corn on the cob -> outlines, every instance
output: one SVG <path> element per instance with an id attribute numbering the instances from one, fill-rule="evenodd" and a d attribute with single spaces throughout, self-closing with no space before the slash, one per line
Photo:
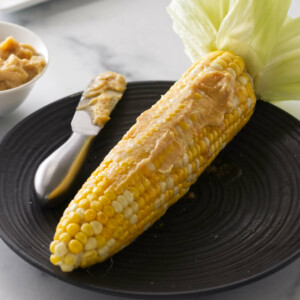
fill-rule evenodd
<path id="1" fill-rule="evenodd" d="M 192 65 L 178 82 L 154 105 L 137 119 L 137 123 L 127 132 L 123 138 L 110 152 L 84 185 L 69 205 L 59 223 L 53 241 L 50 246 L 52 263 L 61 267 L 62 271 L 71 271 L 77 267 L 86 267 L 104 260 L 126 246 L 164 214 L 169 206 L 183 196 L 220 151 L 248 121 L 253 112 L 256 100 L 249 75 L 245 71 L 245 65 L 243 59 L 229 52 L 217 51 L 211 53 Z"/>

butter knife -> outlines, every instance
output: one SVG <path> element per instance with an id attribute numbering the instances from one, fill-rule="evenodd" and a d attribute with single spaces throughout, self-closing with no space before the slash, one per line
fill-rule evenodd
<path id="1" fill-rule="evenodd" d="M 94 123 L 90 108 L 87 104 L 90 99 L 88 98 L 90 90 L 93 96 L 97 96 L 97 90 L 95 93 L 95 86 L 99 81 L 99 77 L 107 79 L 107 73 L 101 74 L 93 80 L 82 96 L 80 100 L 75 113 L 71 122 L 72 133 L 68 140 L 43 161 L 39 166 L 36 172 L 34 180 L 34 187 L 39 200 L 43 205 L 52 206 L 56 206 L 62 201 L 64 201 L 63 196 L 68 190 L 76 178 L 76 176 L 82 165 L 86 157 L 90 145 L 93 139 L 100 131 L 103 128 L 104 124 L 95 125 Z M 105 101 L 110 101 L 105 112 L 107 119 L 122 96 L 122 88 L 117 91 L 110 89 L 103 90 L 109 94 Z M 109 75 L 121 76 L 121 83 L 125 84 L 124 91 L 126 86 L 125 80 L 123 76 L 109 71 Z M 103 81 L 102 83 L 102 91 L 103 89 Z"/>

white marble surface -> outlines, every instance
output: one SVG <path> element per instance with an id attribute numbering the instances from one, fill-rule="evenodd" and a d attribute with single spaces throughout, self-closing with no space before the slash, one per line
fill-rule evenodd
<path id="1" fill-rule="evenodd" d="M 169 0 L 65 0 L 52 0 L 18 12 L 8 14 L 0 13 L 1 20 L 12 22 L 26 26 L 40 35 L 47 45 L 50 53 L 50 65 L 44 77 L 39 81 L 26 101 L 16 111 L 0 120 L 0 138 L 17 123 L 32 112 L 45 105 L 65 96 L 79 91 L 85 88 L 90 79 L 98 73 L 110 69 L 124 74 L 129 81 L 138 80 L 176 80 L 190 64 L 183 51 L 183 47 L 180 40 L 173 32 L 170 20 L 165 10 Z M 81 289 L 57 280 L 39 271 L 21 259 L 0 240 L 0 299 L 16 300 L 23 299 L 41 299 L 45 300 L 56 299 L 101 299 L 106 300 L 120 298 L 95 293 Z M 200 299 L 218 300 L 300 300 L 300 259 L 294 262 L 280 271 L 264 279 L 241 288 Z M 292 6 L 291 13 L 294 17 L 300 15 L 300 0 L 294 0 Z M 295 115 L 300 117 L 300 109 L 295 109 Z M 288 107 L 291 103 L 286 103 L 281 106 Z"/>

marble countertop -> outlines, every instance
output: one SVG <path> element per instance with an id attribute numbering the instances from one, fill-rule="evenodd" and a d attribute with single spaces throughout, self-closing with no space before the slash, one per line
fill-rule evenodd
<path id="1" fill-rule="evenodd" d="M 176 80 L 191 63 L 184 53 L 182 43 L 172 30 L 171 22 L 165 8 L 169 4 L 169 0 L 57 0 L 51 0 L 23 10 L 11 13 L 0 13 L 1 20 L 15 23 L 25 26 L 34 31 L 45 41 L 50 53 L 50 63 L 47 72 L 38 82 L 26 101 L 15 111 L 9 115 L 0 119 L 0 139 L 17 123 L 32 112 L 56 100 L 84 89 L 92 77 L 103 71 L 112 70 L 124 74 L 129 81 L 140 80 Z M 16 300 L 23 299 L 41 299 L 45 300 L 56 299 L 100 299 L 104 300 L 123 299 L 118 297 L 99 294 L 76 287 L 60 281 L 34 268 L 15 254 L 0 239 L 0 299 Z M 229 291 L 197 299 L 224 300 L 300 300 L 300 260 L 298 259 L 288 266 L 274 274 L 249 285 Z M 291 9 L 291 16 L 300 16 L 300 0 L 294 0 Z M 284 103 L 280 106 L 288 109 L 291 105 L 295 105 L 293 110 L 296 117 L 300 118 L 300 107 L 292 103 Z"/>

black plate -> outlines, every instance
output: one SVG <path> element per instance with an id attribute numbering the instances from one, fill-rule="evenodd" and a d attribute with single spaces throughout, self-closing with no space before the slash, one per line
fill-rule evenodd
<path id="1" fill-rule="evenodd" d="M 300 253 L 300 198 L 300 122 L 272 105 L 259 101 L 254 116 L 244 129 L 221 153 L 210 168 L 203 174 L 185 197 L 168 210 L 165 216 L 133 243 L 110 260 L 87 269 L 65 274 L 50 264 L 48 247 L 63 209 L 47 209 L 40 206 L 33 192 L 33 180 L 36 169 L 41 161 L 69 137 L 71 132 L 70 121 L 81 94 L 75 94 L 42 108 L 18 124 L 3 140 L 0 147 L 0 232 L 3 239 L 13 250 L 28 262 L 53 276 L 78 286 L 102 292 L 134 297 L 202 295 L 239 286 L 266 276 L 296 259 Z M 110 121 L 95 140 L 76 187 L 80 186 L 133 123 L 138 115 L 153 104 L 170 86 L 172 82 L 139 82 L 130 83 L 124 97 L 114 112 Z"/>

